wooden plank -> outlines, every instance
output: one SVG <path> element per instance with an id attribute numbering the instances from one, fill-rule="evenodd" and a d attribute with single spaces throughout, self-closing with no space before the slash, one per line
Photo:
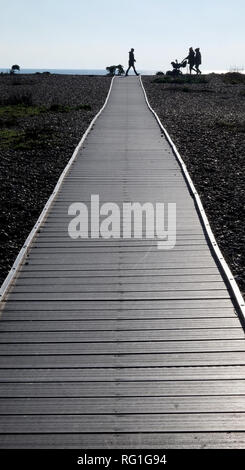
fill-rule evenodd
<path id="1" fill-rule="evenodd" d="M 4 335 L 8 332 L 46 332 L 50 331 L 57 332 L 80 332 L 85 331 L 87 335 L 89 331 L 93 333 L 97 331 L 99 334 L 104 331 L 120 332 L 127 331 L 133 331 L 135 334 L 141 330 L 145 332 L 146 338 L 149 330 L 165 330 L 166 335 L 176 334 L 186 331 L 188 328 L 194 335 L 196 330 L 225 328 L 229 331 L 234 328 L 239 330 L 243 335 L 243 331 L 240 327 L 240 321 L 236 318 L 178 318 L 167 318 L 163 320 L 155 319 L 153 314 L 151 319 L 149 312 L 148 316 L 149 320 L 144 320 L 133 313 L 124 315 L 128 319 L 123 321 L 123 315 L 118 317 L 115 315 L 115 320 L 104 320 L 105 314 L 102 312 L 101 318 L 98 312 L 90 316 L 94 316 L 94 320 L 87 320 L 88 316 L 86 310 L 84 314 L 80 314 L 78 320 L 69 320 L 69 314 L 65 321 L 60 320 L 58 312 L 56 316 L 52 313 L 52 317 L 45 321 L 36 320 L 36 315 L 33 322 L 31 318 L 28 322 L 23 320 L 17 321 L 7 321 L 9 314 L 4 316 L 5 320 L 1 324 L 1 331 Z M 171 317 L 171 313 L 167 317 Z"/>
<path id="2" fill-rule="evenodd" d="M 0 415 L 81 415 L 94 414 L 98 415 L 103 414 L 141 414 L 144 409 L 144 413 L 155 414 L 159 414 L 164 413 L 168 414 L 187 413 L 245 413 L 245 395 L 232 395 L 222 396 L 213 396 L 211 401 L 209 396 L 203 396 L 199 397 L 195 396 L 190 397 L 186 396 L 176 397 L 119 397 L 112 401 L 111 398 L 101 398 L 97 397 L 91 398 L 34 398 L 28 399 L 20 398 L 0 400 Z"/>
<path id="3" fill-rule="evenodd" d="M 46 262 L 44 263 L 36 263 L 32 260 L 27 260 L 25 264 L 25 271 L 38 271 L 39 273 L 43 271 L 84 271 L 111 271 L 115 270 L 118 271 L 128 271 L 132 272 L 132 270 L 136 271 L 159 270 L 160 274 L 169 270 L 181 270 L 188 269 L 193 271 L 198 269 L 200 270 L 207 269 L 209 273 L 217 273 L 217 269 L 213 261 L 209 259 L 207 261 L 203 260 L 198 260 L 198 257 L 190 263 L 177 261 L 177 260 L 157 262 L 152 261 L 146 262 L 139 262 L 139 260 L 129 263 L 121 262 L 118 258 L 117 262 L 111 263 L 109 261 L 105 263 L 101 263 L 94 261 L 86 264 L 81 262 L 82 261 L 73 264 L 69 263 L 65 263 L 61 260 L 60 264 L 55 264 Z"/>
<path id="4" fill-rule="evenodd" d="M 40 332 L 38 329 L 34 330 L 34 324 L 32 331 L 14 332 L 9 333 L 1 330 L 0 335 L 0 343 L 10 344 L 11 343 L 53 343 L 94 342 L 121 342 L 126 340 L 127 342 L 148 341 L 190 341 L 197 340 L 201 341 L 206 340 L 231 340 L 244 339 L 244 333 L 239 327 L 230 329 L 194 329 L 164 330 L 145 330 L 101 331 L 52 331 L 54 332 L 46 331 Z"/>
<path id="5" fill-rule="evenodd" d="M 178 284 L 183 284 L 183 287 L 192 282 L 195 288 L 197 284 L 210 285 L 210 286 L 220 284 L 221 278 L 219 274 L 215 275 L 212 274 L 208 275 L 201 275 L 193 276 L 195 275 L 163 276 L 158 275 L 152 276 L 147 276 L 147 274 L 140 276 L 133 275 L 131 276 L 91 276 L 63 277 L 58 277 L 39 278 L 25 277 L 17 278 L 16 284 L 16 288 L 27 286 L 34 286 L 33 288 L 37 286 L 42 286 L 44 290 L 45 286 L 49 286 L 51 282 L 54 285 L 73 286 L 94 285 L 110 285 L 121 282 L 133 285 L 141 285 L 147 283 L 147 285 L 154 285 L 158 284 L 172 287 L 173 280 Z"/>
<path id="6" fill-rule="evenodd" d="M 180 381 L 179 388 L 183 389 L 183 381 L 202 381 L 201 388 L 205 383 L 210 390 L 206 392 L 208 395 L 229 393 L 238 394 L 243 393 L 242 382 L 238 382 L 233 380 L 245 380 L 245 366 L 234 365 L 207 366 L 198 366 L 164 367 L 145 367 L 144 365 L 136 368 L 131 366 L 127 367 L 102 367 L 89 369 L 86 366 L 78 368 L 54 368 L 50 369 L 46 368 L 36 369 L 2 369 L 0 380 L 2 389 L 2 393 L 8 392 L 7 396 L 12 396 L 14 390 L 8 389 L 7 382 L 14 382 L 17 388 L 16 391 L 18 397 L 18 390 L 17 383 L 29 382 L 26 388 L 30 389 L 30 383 L 35 383 L 38 388 L 38 382 L 44 382 L 40 386 L 54 382 L 60 383 L 69 382 L 112 382 L 110 383 L 123 381 L 126 382 L 151 382 L 154 389 L 156 385 L 152 382 L 167 381 Z M 186 382 L 185 393 L 190 394 L 196 393 L 197 389 L 193 389 L 192 383 Z M 217 381 L 226 380 L 217 384 L 217 382 L 206 383 L 206 381 Z M 228 381 L 230 381 L 230 387 L 228 387 Z"/>
<path id="7" fill-rule="evenodd" d="M 45 243 L 53 243 L 57 242 L 57 244 L 65 242 L 68 242 L 74 246 L 81 244 L 85 244 L 90 246 L 103 245 L 110 245 L 131 246 L 138 246 L 142 244 L 142 246 L 147 246 L 152 244 L 158 241 L 156 237 L 149 239 L 144 239 L 140 240 L 134 239 L 106 239 L 101 238 L 95 239 L 83 239 L 79 238 L 74 240 L 71 240 L 67 232 L 63 237 L 59 237 L 55 241 L 53 236 L 44 234 L 41 228 L 33 242 L 33 247 L 41 246 Z M 190 233 L 179 230 L 176 234 L 176 242 L 185 243 L 191 242 L 195 242 L 199 243 L 206 239 L 204 234 L 201 230 L 199 233 Z M 67 211 L 71 201 L 64 202 Z"/>
<path id="8" fill-rule="evenodd" d="M 193 320 L 191 324 L 186 323 L 184 327 L 192 328 L 233 327 L 240 327 L 240 322 L 232 307 L 231 308 L 197 309 L 170 309 L 151 309 L 147 310 L 139 309 L 124 309 L 120 310 L 87 308 L 78 310 L 54 310 L 51 312 L 48 310 L 39 310 L 35 309 L 27 311 L 20 308 L 16 310 L 12 310 L 6 309 L 2 314 L 2 328 L 7 329 L 8 331 L 23 330 L 25 327 L 28 332 L 37 326 L 39 330 L 69 329 L 100 329 L 108 329 L 113 330 L 122 328 L 129 329 L 163 329 L 164 327 L 171 330 L 170 326 L 165 326 L 163 320 L 173 320 L 180 319 Z M 124 320 L 128 320 L 132 323 L 127 325 L 120 322 Z M 181 328 L 182 323 L 178 320 L 177 325 Z M 81 325 L 72 321 L 82 321 Z M 94 320 L 96 320 L 96 323 L 86 323 Z M 196 320 L 202 320 L 198 326 Z M 66 321 L 66 326 L 61 322 Z M 33 322 L 43 322 L 39 324 Z M 175 330 L 178 326 L 173 327 Z M 57 319 L 59 321 L 54 323 Z"/>
<path id="9" fill-rule="evenodd" d="M 93 254 L 102 253 L 108 253 L 125 254 L 129 255 L 134 254 L 144 254 L 148 253 L 149 249 L 157 249 L 157 241 L 154 241 L 154 244 L 147 246 L 138 247 L 134 247 L 128 246 L 129 247 L 103 246 L 92 246 L 88 247 L 83 245 L 77 246 L 68 242 L 65 246 L 56 246 L 47 246 L 36 248 L 33 247 L 33 258 L 37 259 L 42 258 L 42 254 L 58 255 L 59 254 L 74 254 L 89 253 Z M 181 252 L 200 253 L 200 257 L 204 253 L 208 253 L 208 249 L 206 243 L 199 243 L 192 244 L 188 243 L 180 245 L 176 243 L 175 248 L 175 252 Z"/>
<path id="10" fill-rule="evenodd" d="M 187 291 L 189 290 L 177 291 L 150 291 L 134 292 L 123 290 L 116 292 L 72 292 L 42 292 L 38 293 L 28 292 L 17 292 L 14 290 L 9 296 L 8 301 L 11 302 L 19 301 L 28 302 L 38 302 L 44 301 L 49 302 L 70 301 L 74 302 L 79 301 L 98 301 L 123 300 L 127 301 L 132 300 L 184 300 L 188 299 L 193 300 L 197 299 L 200 301 L 203 299 L 226 299 L 230 300 L 230 296 L 227 290 L 223 289 L 224 290 L 195 290 Z"/>
<path id="11" fill-rule="evenodd" d="M 79 449 L 83 448 L 90 449 L 154 449 L 201 449 L 205 448 L 210 449 L 245 449 L 245 432 L 219 432 L 175 433 L 139 433 L 99 433 L 97 432 L 88 434 L 84 433 L 80 434 L 75 433 L 69 434 L 65 433 L 61 434 L 56 433 L 42 434 L 19 434 L 15 435 L 7 434 L 1 436 L 0 444 L 0 448 L 9 449 L 15 448 L 20 449 L 65 449 Z"/>
<path id="12" fill-rule="evenodd" d="M 218 308 L 233 307 L 231 300 L 228 298 L 222 299 L 212 299 L 208 298 L 200 299 L 169 299 L 164 300 L 158 299 L 154 300 L 150 299 L 128 300 L 124 300 L 123 305 L 121 301 L 115 300 L 106 300 L 102 301 L 94 299 L 90 301 L 82 300 L 78 301 L 71 300 L 53 301 L 43 300 L 29 301 L 21 300 L 23 301 L 10 300 L 10 295 L 8 299 L 6 311 L 27 310 L 25 311 L 36 310 L 44 310 L 48 311 L 61 310 L 69 310 L 67 311 L 82 309 L 88 309 L 115 310 L 116 308 L 123 309 L 157 309 L 161 308 L 166 309 L 183 309 L 187 308 L 192 309 L 199 308 L 203 309 L 208 308 Z"/>
<path id="13" fill-rule="evenodd" d="M 96 282 L 96 280 L 90 284 L 75 283 L 65 284 L 66 285 L 50 281 L 48 285 L 42 285 L 38 284 L 34 286 L 33 284 L 24 286 L 16 285 L 15 290 L 16 293 L 47 293 L 54 292 L 52 293 L 70 292 L 68 293 L 89 292 L 120 292 L 122 289 L 127 292 L 156 292 L 184 291 L 209 291 L 226 290 L 223 282 L 208 282 L 190 283 L 186 282 L 182 283 L 173 282 L 165 283 L 130 283 L 126 283 L 118 278 L 117 284 L 115 278 L 112 284 L 101 284 Z"/>
<path id="14" fill-rule="evenodd" d="M 56 382 L 35 382 L 24 383 L 18 382 L 2 383 L 0 386 L 0 398 L 37 398 L 68 397 L 78 398 L 85 397 L 89 398 L 94 397 L 109 397 L 117 399 L 121 397 L 170 397 L 175 396 L 179 397 L 186 396 L 210 396 L 210 403 L 213 396 L 228 395 L 244 395 L 245 391 L 245 380 L 229 380 L 173 381 L 132 381 L 128 382 L 124 381 L 115 381 L 111 382 L 95 381 L 87 382 L 69 381 L 63 382 L 61 379 Z"/>
<path id="15" fill-rule="evenodd" d="M 245 413 L 203 413 L 179 414 L 145 414 L 141 415 L 133 414 L 129 415 L 125 414 L 109 415 L 51 415 L 41 416 L 43 415 L 25 416 L 13 415 L 2 416 L 0 423 L 0 433 L 52 433 L 61 432 L 72 433 L 121 432 L 193 432 L 197 431 L 201 432 L 236 431 L 243 431 L 245 424 Z"/>
<path id="16" fill-rule="evenodd" d="M 22 355 L 66 355 L 115 354 L 155 354 L 184 353 L 223 352 L 245 352 L 245 343 L 244 338 L 241 340 L 236 339 L 226 340 L 214 340 L 184 341 L 180 340 L 176 341 L 153 341 L 145 339 L 144 341 L 132 342 L 127 342 L 127 332 L 125 332 L 124 341 L 118 342 L 88 342 L 77 343 L 73 342 L 65 343 L 58 342 L 50 343 L 6 343 L 0 343 L 0 356 Z"/>
<path id="17" fill-rule="evenodd" d="M 152 268 L 163 267 L 163 262 L 165 267 L 175 267 L 179 268 L 184 267 L 203 267 L 211 267 L 215 266 L 214 262 L 210 257 L 205 255 L 193 254 L 187 253 L 186 252 L 182 259 L 177 251 L 173 257 L 164 257 L 163 255 L 146 257 L 146 258 L 138 256 L 130 256 L 121 258 L 116 254 L 112 259 L 112 254 L 105 255 L 100 253 L 86 255 L 85 253 L 80 255 L 79 257 L 73 254 L 73 256 L 64 254 L 53 258 L 51 254 L 46 260 L 44 257 L 39 258 L 29 257 L 27 262 L 34 267 L 42 266 L 46 267 L 50 266 L 53 269 L 57 269 L 53 267 L 61 265 L 63 268 L 66 266 L 80 267 L 80 270 L 84 264 L 84 269 L 98 265 L 104 268 L 109 267 L 118 267 L 119 262 L 124 268 L 129 269 L 134 267 L 137 263 L 141 268 L 145 267 Z"/>
<path id="18" fill-rule="evenodd" d="M 118 245 L 107 243 L 109 244 L 104 245 L 101 243 L 91 245 L 81 242 L 78 238 L 78 243 L 72 240 L 57 244 L 47 243 L 39 244 L 39 246 L 33 246 L 33 254 L 38 255 L 45 253 L 50 253 L 55 254 L 63 252 L 72 253 L 80 253 L 84 252 L 88 253 L 93 252 L 93 253 L 102 252 L 107 253 L 108 251 L 118 253 L 133 253 L 131 252 L 140 253 L 145 253 L 151 248 L 156 248 L 157 240 L 155 240 L 151 243 L 147 245 L 124 245 L 122 244 Z M 204 251 L 208 252 L 208 248 L 206 243 L 204 239 L 202 240 L 187 240 L 176 242 L 175 249 L 177 251 L 191 251 L 195 252 Z"/>
<path id="19" fill-rule="evenodd" d="M 67 355 L 27 355 L 23 356 L 19 355 L 1 356 L 0 368 L 11 368 L 15 369 L 20 368 L 73 368 L 90 367 L 94 368 L 99 367 L 146 367 L 169 366 L 169 367 L 186 366 L 245 365 L 245 351 L 229 351 L 219 352 L 221 351 L 211 352 L 207 351 L 203 352 L 197 352 L 167 353 L 151 353 L 145 354 L 141 353 L 135 354 L 128 354 L 124 353 L 89 355 L 85 354 Z"/>
<path id="20" fill-rule="evenodd" d="M 117 244 L 115 239 L 114 243 L 108 241 L 104 243 L 99 241 L 90 242 L 85 240 L 77 239 L 73 240 L 67 239 L 56 241 L 51 238 L 49 239 L 40 238 L 33 244 L 33 249 L 36 253 L 40 253 L 53 251 L 57 253 L 64 249 L 74 252 L 87 251 L 87 252 L 101 250 L 107 251 L 108 250 L 124 252 L 139 251 L 145 251 L 151 247 L 156 247 L 157 241 L 156 239 L 147 243 L 141 240 L 135 240 L 135 245 L 127 239 L 127 243 L 119 242 Z M 193 250 L 201 249 L 205 248 L 207 250 L 206 242 L 204 238 L 186 239 L 177 239 L 175 248 L 176 250 L 180 249 Z"/>
<path id="21" fill-rule="evenodd" d="M 122 277 L 127 276 L 136 276 L 140 278 L 142 276 L 182 276 L 189 275 L 193 276 L 200 275 L 205 276 L 218 275 L 216 267 L 210 268 L 167 268 L 163 267 L 161 268 L 143 269 L 138 266 L 127 270 L 120 266 L 120 269 L 104 269 L 99 267 L 92 269 L 79 269 L 75 268 L 69 269 L 65 268 L 56 270 L 48 269 L 44 272 L 35 268 L 25 264 L 22 269 L 21 274 L 22 279 L 29 278 L 35 278 L 66 277 L 88 277 L 94 276 L 98 277 L 101 276 L 104 278 L 108 276 L 110 277 L 114 275 Z"/>

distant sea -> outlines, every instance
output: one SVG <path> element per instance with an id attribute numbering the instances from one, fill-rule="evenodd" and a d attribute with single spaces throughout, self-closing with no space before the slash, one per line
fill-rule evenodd
<path id="1" fill-rule="evenodd" d="M 45 69 L 20 69 L 20 73 L 40 73 L 47 72 L 60 74 L 67 75 L 106 75 L 107 71 L 104 69 L 51 69 L 47 68 Z M 139 72 L 143 75 L 155 75 L 155 74 L 159 69 L 157 70 L 139 70 Z M 227 70 L 203 70 L 203 73 L 226 73 L 229 71 Z M 3 73 L 9 72 L 9 68 L 5 67 L 7 68 L 0 68 L 0 73 L 5 72 Z M 245 72 L 241 70 L 241 74 Z M 171 65 L 170 68 L 171 70 Z"/>
<path id="2" fill-rule="evenodd" d="M 106 75 L 107 73 L 108 72 L 104 69 L 50 69 L 48 68 L 44 69 L 40 69 L 24 68 L 20 70 L 20 73 L 25 74 L 33 74 L 38 73 L 49 72 L 53 74 L 57 74 L 76 75 Z M 157 72 L 153 71 L 145 70 L 140 70 L 138 71 L 142 74 L 149 75 L 153 75 Z M 9 68 L 0 68 L 0 73 L 2 72 L 6 73 L 9 72 Z"/>
<path id="3" fill-rule="evenodd" d="M 107 73 L 108 72 L 104 69 L 50 69 L 48 68 L 44 69 L 24 68 L 20 70 L 20 73 L 25 74 L 33 74 L 37 73 L 50 72 L 51 74 L 55 74 L 78 75 L 106 75 Z M 143 75 L 155 75 L 155 73 L 161 68 L 154 70 L 139 70 L 139 73 Z M 217 73 L 219 74 L 228 72 L 228 70 L 203 70 L 204 75 L 205 74 L 212 73 Z M 0 68 L 0 73 L 2 72 L 6 73 L 9 72 L 9 68 Z M 241 70 L 238 70 L 242 73 L 244 73 L 245 72 Z M 171 69 L 171 65 L 169 68 Z M 165 71 L 167 70 L 162 69 Z"/>

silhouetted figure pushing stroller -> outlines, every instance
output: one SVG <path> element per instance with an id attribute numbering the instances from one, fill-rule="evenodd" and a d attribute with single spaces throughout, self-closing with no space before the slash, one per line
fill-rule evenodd
<path id="1" fill-rule="evenodd" d="M 125 76 L 128 76 L 128 72 L 132 66 L 135 73 L 138 76 L 139 75 L 136 70 L 135 67 L 134 63 L 136 62 L 135 58 L 134 57 L 134 50 L 132 47 L 131 50 L 129 52 L 129 60 L 128 64 L 129 66 L 125 74 Z"/>
<path id="2" fill-rule="evenodd" d="M 189 53 L 187 57 L 183 60 L 187 60 L 189 65 L 190 73 L 191 74 L 193 69 L 195 71 L 194 67 L 195 63 L 195 53 L 192 47 L 189 48 Z"/>

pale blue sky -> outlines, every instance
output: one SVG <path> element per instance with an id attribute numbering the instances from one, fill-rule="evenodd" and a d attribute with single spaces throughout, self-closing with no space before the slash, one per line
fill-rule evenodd
<path id="1" fill-rule="evenodd" d="M 244 22 L 245 14 L 245 4 L 244 0 L 175 0 L 8 0 L 0 0 L 0 67 L 10 67 L 14 62 L 25 68 L 103 68 L 107 65 L 118 63 L 127 64 L 129 49 L 134 46 L 138 69 L 166 70 L 173 59 L 182 59 L 186 56 L 189 46 L 200 47 L 203 54 L 203 68 L 210 70 L 222 70 L 234 65 L 245 66 Z"/>

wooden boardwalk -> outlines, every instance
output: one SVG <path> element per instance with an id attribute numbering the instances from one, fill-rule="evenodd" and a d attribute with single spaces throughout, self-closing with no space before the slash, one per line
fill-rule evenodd
<path id="1" fill-rule="evenodd" d="M 85 448 L 130 447 L 245 447 L 245 351 L 244 332 L 221 274 L 211 253 L 193 201 L 180 168 L 167 141 L 160 131 L 157 123 L 146 104 L 139 79 L 135 77 L 115 79 L 107 106 L 89 134 L 61 188 L 41 229 L 31 247 L 28 257 L 4 303 L 0 327 L 0 447 L 34 448 L 47 447 Z M 177 202 L 177 244 L 173 250 L 157 250 L 156 240 L 81 240 L 71 240 L 68 234 L 68 206 L 74 202 L 89 202 L 92 194 L 98 194 L 101 202 Z"/>

